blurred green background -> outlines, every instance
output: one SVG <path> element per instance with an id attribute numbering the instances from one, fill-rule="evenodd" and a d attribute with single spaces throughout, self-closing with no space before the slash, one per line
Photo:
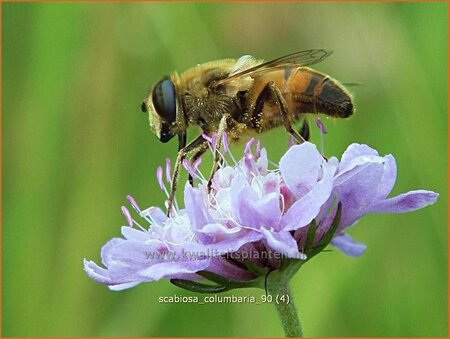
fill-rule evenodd
<path id="1" fill-rule="evenodd" d="M 81 267 L 83 257 L 99 261 L 99 249 L 109 239 L 118 235 L 124 222 L 120 209 L 128 193 L 134 195 L 143 206 L 161 205 L 165 196 L 157 186 L 154 172 L 166 157 L 175 158 L 176 141 L 161 145 L 149 129 L 147 119 L 138 107 L 150 87 L 166 73 L 211 60 L 250 54 L 267 59 L 309 48 L 334 49 L 335 55 L 315 67 L 341 81 L 364 84 L 352 88 L 358 112 L 347 121 L 327 120 L 326 155 L 340 155 L 351 142 L 367 143 L 384 154 L 393 153 L 400 169 L 394 194 L 421 188 L 437 191 L 442 195 L 436 205 L 407 215 L 368 215 L 349 233 L 369 246 L 365 255 L 355 260 L 335 251 L 324 253 L 303 268 L 293 281 L 294 293 L 307 336 L 447 336 L 448 323 L 447 266 L 447 84 L 448 68 L 447 3 L 59 3 L 2 3 L 2 67 L 3 237 L 2 336 L 280 336 L 284 335 L 272 305 L 234 304 L 195 305 L 158 303 L 159 295 L 194 295 L 174 287 L 167 281 L 144 284 L 127 291 L 113 292 L 88 278 Z M 272 160 L 277 161 L 286 148 L 288 138 L 281 129 L 262 136 Z M 262 290 L 244 290 L 234 294 L 261 296 Z"/>

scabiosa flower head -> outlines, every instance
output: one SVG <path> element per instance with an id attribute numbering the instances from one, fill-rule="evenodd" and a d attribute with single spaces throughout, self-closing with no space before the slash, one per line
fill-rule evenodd
<path id="1" fill-rule="evenodd" d="M 225 165 L 216 172 L 213 178 L 211 191 L 207 193 L 207 184 L 204 180 L 197 188 L 189 188 L 193 195 L 199 195 L 205 199 L 197 199 L 197 208 L 192 208 L 191 221 L 202 227 L 207 226 L 210 220 L 215 220 L 228 230 L 238 230 L 242 233 L 253 234 L 263 242 L 264 246 L 290 258 L 306 259 L 293 236 L 293 232 L 308 225 L 318 213 L 321 207 L 329 198 L 333 185 L 333 177 L 337 167 L 336 159 L 326 162 L 312 143 L 306 143 L 292 147 L 281 160 L 279 166 L 269 170 L 266 150 L 261 148 L 257 145 L 255 154 L 250 149 L 255 140 L 251 140 L 247 145 L 243 158 L 238 162 L 231 165 Z M 186 205 L 194 207 L 188 199 Z M 210 236 L 215 239 L 217 235 L 212 232 Z M 199 219 L 206 215 L 209 217 L 201 221 Z"/>
<path id="2" fill-rule="evenodd" d="M 120 290 L 132 287 L 142 282 L 153 281 L 165 278 L 190 278 L 195 272 L 207 268 L 211 259 L 206 256 L 196 256 L 189 257 L 184 255 L 185 251 L 193 246 L 198 247 L 198 239 L 193 231 L 188 218 L 184 210 L 179 211 L 173 217 L 169 218 L 158 208 L 152 207 L 142 212 L 134 200 L 130 196 L 130 201 L 139 214 L 146 227 L 142 226 L 132 218 L 130 213 L 126 207 L 121 207 L 129 225 L 121 227 L 122 238 L 115 238 L 111 240 L 102 248 L 101 255 L 103 263 L 108 269 L 101 268 L 93 262 L 85 260 L 85 269 L 89 276 L 99 282 L 107 285 L 114 290 Z M 197 252 L 202 249 L 196 248 Z"/>
<path id="3" fill-rule="evenodd" d="M 142 282 L 151 281 L 167 278 L 181 287 L 202 292 L 215 292 L 237 287 L 260 286 L 260 278 L 268 272 L 286 268 L 286 263 L 294 262 L 297 268 L 318 253 L 330 243 L 352 257 L 360 255 L 366 250 L 365 245 L 355 242 L 346 232 L 346 228 L 352 226 L 363 216 L 369 213 L 400 213 L 412 211 L 434 203 L 438 197 L 436 193 L 422 190 L 409 192 L 393 198 L 388 198 L 396 179 L 396 164 L 392 155 L 381 156 L 367 145 L 351 144 L 344 153 L 340 161 L 336 158 L 325 159 L 314 144 L 308 142 L 290 147 L 277 164 L 270 167 L 266 150 L 252 139 L 247 145 L 243 158 L 237 162 L 229 151 L 225 136 L 223 141 L 226 154 L 221 155 L 223 165 L 218 169 L 209 183 L 199 170 L 200 160 L 193 163 L 186 161 L 182 164 L 195 180 L 194 187 L 187 183 L 184 190 L 184 208 L 180 209 L 177 204 L 168 218 L 160 208 L 152 207 L 142 211 L 134 199 L 130 199 L 132 205 L 146 225 L 141 226 L 126 208 L 122 209 L 129 225 L 121 227 L 123 238 L 112 239 L 102 249 L 102 261 L 106 268 L 101 268 L 93 262 L 85 260 L 85 269 L 90 277 L 116 290 L 132 287 Z M 218 284 L 214 289 L 195 281 L 206 278 Z M 163 170 L 159 167 L 157 175 L 161 188 L 167 192 L 163 178 Z M 171 169 L 170 162 L 166 163 L 166 180 L 170 185 Z M 211 138 L 213 152 L 219 152 L 215 147 L 218 138 Z"/>

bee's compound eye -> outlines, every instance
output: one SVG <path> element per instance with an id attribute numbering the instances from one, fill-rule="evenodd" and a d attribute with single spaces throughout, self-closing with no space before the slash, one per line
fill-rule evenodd
<path id="1" fill-rule="evenodd" d="M 175 122 L 176 118 L 176 96 L 175 87 L 173 83 L 169 77 L 165 77 L 157 83 L 153 90 L 152 95 L 153 104 L 158 115 L 164 120 L 169 123 Z"/>
<path id="2" fill-rule="evenodd" d="M 142 112 L 147 113 L 148 109 L 147 111 L 147 106 L 144 100 L 141 105 L 141 108 Z"/>

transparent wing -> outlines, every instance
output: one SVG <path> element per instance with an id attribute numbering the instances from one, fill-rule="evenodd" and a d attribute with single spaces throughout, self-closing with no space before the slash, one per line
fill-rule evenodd
<path id="1" fill-rule="evenodd" d="M 321 62 L 334 52 L 330 50 L 318 49 L 312 49 L 294 53 L 278 58 L 274 60 L 270 61 L 236 72 L 236 66 L 233 73 L 232 71 L 229 77 L 219 81 L 213 85 L 217 86 L 224 83 L 230 81 L 235 80 L 240 77 L 247 76 L 258 73 L 267 71 L 268 69 L 279 68 L 284 68 L 290 66 L 294 66 L 299 67 L 312 65 Z"/>
<path id="2" fill-rule="evenodd" d="M 236 63 L 231 71 L 230 70 L 229 76 L 234 76 L 235 74 L 239 74 L 246 70 L 251 68 L 262 63 L 262 59 L 261 61 L 256 60 L 253 56 L 249 55 L 244 55 L 237 60 Z"/>

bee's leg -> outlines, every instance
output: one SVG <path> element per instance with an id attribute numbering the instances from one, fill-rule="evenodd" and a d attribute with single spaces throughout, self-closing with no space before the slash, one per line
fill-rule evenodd
<path id="1" fill-rule="evenodd" d="M 187 133 L 185 132 L 178 134 L 178 143 L 179 141 L 178 152 L 186 146 L 187 138 Z M 189 176 L 188 179 L 192 187 L 193 183 L 193 179 L 191 174 L 189 172 Z M 195 158 L 195 155 L 194 156 Z"/>
<path id="2" fill-rule="evenodd" d="M 288 116 L 288 107 L 286 102 L 280 91 L 273 81 L 272 81 L 267 84 L 267 86 L 273 96 L 277 100 L 279 107 L 281 116 L 282 116 L 284 124 L 286 131 L 294 137 L 298 144 L 300 144 L 306 141 L 299 133 L 294 130 Z"/>
<path id="3" fill-rule="evenodd" d="M 180 151 L 182 149 L 186 146 L 186 141 L 187 137 L 186 132 L 185 132 L 178 135 L 179 146 L 178 150 Z M 196 152 L 192 158 L 192 163 L 194 163 L 197 159 L 201 157 L 207 149 L 208 148 L 202 148 Z M 189 172 L 188 176 L 188 180 L 191 186 L 193 186 L 193 178 L 191 174 Z"/>
<path id="4" fill-rule="evenodd" d="M 186 146 L 187 136 L 185 131 L 184 133 L 178 134 L 178 139 L 179 143 L 178 152 Z M 192 187 L 193 185 L 193 178 L 191 174 L 189 172 L 188 179 L 188 180 Z M 200 157 L 203 152 L 201 153 L 197 156 L 198 151 L 194 156 L 192 160 L 194 163 L 196 159 Z"/>
<path id="5" fill-rule="evenodd" d="M 182 133 L 178 134 L 178 151 L 179 151 L 185 147 L 186 147 L 187 137 L 187 135 L 185 131 L 184 133 Z"/>
<path id="6" fill-rule="evenodd" d="M 201 150 L 208 148 L 208 144 L 207 140 L 200 135 L 188 145 L 180 149 L 178 153 L 177 158 L 174 165 L 174 169 L 172 177 L 172 184 L 170 194 L 168 200 L 167 215 L 169 216 L 172 209 L 178 182 L 179 172 L 180 166 L 187 155 L 192 152 L 197 152 L 197 153 Z"/>
<path id="7" fill-rule="evenodd" d="M 299 129 L 299 134 L 306 140 L 304 141 L 309 141 L 310 139 L 310 129 L 308 121 L 305 119 L 304 118 L 303 124 L 300 130 Z"/>
<path id="8" fill-rule="evenodd" d="M 253 111 L 251 115 L 251 122 L 254 128 L 258 129 L 262 128 L 260 123 L 262 116 L 262 112 L 265 102 L 272 98 L 276 100 L 279 107 L 279 112 L 282 117 L 283 121 L 286 131 L 294 137 L 298 144 L 300 144 L 306 141 L 299 133 L 294 130 L 288 116 L 287 104 L 285 100 L 280 91 L 273 81 L 271 81 L 266 85 L 257 98 L 255 104 Z"/>
<path id="9" fill-rule="evenodd" d="M 193 156 L 191 161 L 193 162 L 191 163 L 196 163 L 194 162 L 198 159 L 206 152 L 207 148 L 208 147 L 206 147 L 199 149 Z M 191 174 L 189 172 L 188 179 L 188 180 L 191 186 L 193 186 L 193 178 Z"/>
<path id="10" fill-rule="evenodd" d="M 222 141 L 224 132 L 227 130 L 228 122 L 229 118 L 231 118 L 228 114 L 224 114 L 221 119 L 217 133 L 217 140 L 215 148 L 214 157 L 214 161 L 209 180 L 208 181 L 208 192 L 211 188 L 212 182 L 214 175 L 220 166 L 222 162 L 222 159 L 220 155 L 220 151 L 222 147 Z"/>

